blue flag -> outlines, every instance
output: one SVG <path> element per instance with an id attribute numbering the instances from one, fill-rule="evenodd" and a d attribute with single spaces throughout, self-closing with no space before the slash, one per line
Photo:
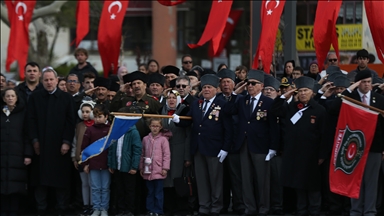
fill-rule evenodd
<path id="1" fill-rule="evenodd" d="M 107 136 L 103 137 L 93 143 L 84 149 L 81 154 L 81 161 L 78 163 L 81 163 L 88 160 L 89 158 L 94 157 L 100 154 L 111 145 L 117 142 L 117 140 L 125 134 L 141 117 L 115 116 Z"/>

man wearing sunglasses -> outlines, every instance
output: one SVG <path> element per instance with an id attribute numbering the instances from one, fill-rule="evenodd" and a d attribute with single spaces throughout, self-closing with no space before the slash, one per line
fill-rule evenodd
<path id="1" fill-rule="evenodd" d="M 188 108 L 193 102 L 193 101 L 197 100 L 197 98 L 190 94 L 191 89 L 191 85 L 190 80 L 188 76 L 181 76 L 176 79 L 176 90 L 179 92 L 182 99 L 182 104 L 185 104 Z"/>
<path id="2" fill-rule="evenodd" d="M 238 116 L 238 125 L 236 131 L 236 140 L 232 151 L 240 150 L 243 201 L 245 205 L 245 214 L 250 215 L 268 215 L 270 208 L 270 160 L 275 156 L 278 145 L 278 141 L 277 137 L 274 133 L 278 130 L 276 118 L 268 112 L 273 102 L 271 98 L 262 95 L 262 91 L 264 86 L 264 72 L 257 70 L 250 70 L 248 73 L 247 89 L 248 93 L 246 97 L 238 97 L 236 101 L 232 101 L 228 102 L 226 107 L 225 112 Z M 254 193 L 257 189 L 258 193 Z M 256 180 L 256 185 L 253 181 Z"/>
<path id="3" fill-rule="evenodd" d="M 337 55 L 334 53 L 329 53 L 327 56 L 327 67 L 331 66 L 335 66 L 339 67 L 339 61 Z M 326 70 L 322 70 L 320 73 L 320 78 L 323 78 L 327 74 Z M 347 74 L 348 74 L 348 72 L 344 70 L 341 70 L 342 73 Z"/>
<path id="4" fill-rule="evenodd" d="M 180 75 L 184 75 L 192 69 L 193 63 L 192 56 L 188 54 L 187 54 L 183 56 L 182 57 L 181 59 L 182 67 L 180 71 Z"/>

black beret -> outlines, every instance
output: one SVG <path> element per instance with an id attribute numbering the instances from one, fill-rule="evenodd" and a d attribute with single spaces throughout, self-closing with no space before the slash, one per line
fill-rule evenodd
<path id="1" fill-rule="evenodd" d="M 221 70 L 217 73 L 217 76 L 222 79 L 227 78 L 229 78 L 233 80 L 234 82 L 235 80 L 235 74 L 232 70 L 228 69 L 223 69 Z"/>
<path id="2" fill-rule="evenodd" d="M 340 68 L 337 66 L 331 65 L 327 67 L 326 72 L 327 74 L 338 73 L 336 72 L 341 72 Z"/>
<path id="3" fill-rule="evenodd" d="M 264 78 L 264 87 L 268 87 L 268 86 L 272 87 L 277 91 L 279 90 L 280 82 L 281 81 L 279 81 L 273 77 L 269 75 L 266 75 Z"/>
<path id="4" fill-rule="evenodd" d="M 369 54 L 367 50 L 363 49 L 358 51 L 357 52 L 356 56 L 359 57 L 367 57 L 368 59 L 369 55 Z"/>
<path id="5" fill-rule="evenodd" d="M 169 74 L 171 73 L 177 75 L 175 76 L 179 76 L 180 69 L 175 66 L 171 65 L 169 65 L 162 68 L 163 75 L 164 74 Z"/>
<path id="6" fill-rule="evenodd" d="M 94 87 L 104 87 L 108 89 L 109 91 L 110 87 L 110 80 L 106 78 L 102 77 L 96 77 L 94 81 Z"/>
<path id="7" fill-rule="evenodd" d="M 302 76 L 298 78 L 294 81 L 294 83 L 297 89 L 304 88 L 308 88 L 314 90 L 315 84 L 315 80 L 312 78 L 306 76 Z"/>
<path id="8" fill-rule="evenodd" d="M 355 82 L 357 82 L 363 79 L 369 78 L 372 77 L 371 71 L 367 70 L 363 70 L 358 72 L 357 73 L 355 77 Z"/>
<path id="9" fill-rule="evenodd" d="M 247 79 L 254 79 L 259 81 L 263 83 L 264 83 L 264 72 L 259 70 L 255 70 L 251 69 L 252 70 L 249 70 L 247 75 Z"/>
<path id="10" fill-rule="evenodd" d="M 201 87 L 205 86 L 206 85 L 210 85 L 217 88 L 219 84 L 219 77 L 217 75 L 213 74 L 207 74 L 201 77 Z"/>
<path id="11" fill-rule="evenodd" d="M 196 72 L 192 71 L 190 71 L 186 73 L 186 76 L 193 76 L 198 77 Z"/>
<path id="12" fill-rule="evenodd" d="M 120 90 L 120 85 L 116 82 L 111 80 L 111 82 L 110 89 L 108 90 L 116 92 Z"/>
<path id="13" fill-rule="evenodd" d="M 335 81 L 332 81 L 334 86 L 339 87 L 343 87 L 348 88 L 350 86 L 350 82 L 348 78 L 345 76 L 338 76 L 333 80 Z"/>
<path id="14" fill-rule="evenodd" d="M 148 76 L 148 86 L 152 84 L 153 83 L 157 83 L 164 87 L 165 79 L 164 75 L 162 75 L 158 73 L 154 73 Z"/>

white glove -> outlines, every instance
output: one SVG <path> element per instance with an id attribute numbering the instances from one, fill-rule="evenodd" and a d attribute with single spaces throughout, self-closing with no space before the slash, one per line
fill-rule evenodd
<path id="1" fill-rule="evenodd" d="M 173 116 L 172 121 L 175 123 L 179 123 L 180 121 L 179 115 L 175 114 L 171 115 Z"/>
<path id="2" fill-rule="evenodd" d="M 265 161 L 270 161 L 275 155 L 276 157 L 276 150 L 269 149 L 269 151 L 265 159 Z"/>
<path id="3" fill-rule="evenodd" d="M 223 150 L 220 150 L 220 151 L 217 157 L 219 158 L 219 162 L 222 163 L 228 154 L 229 153 Z"/>

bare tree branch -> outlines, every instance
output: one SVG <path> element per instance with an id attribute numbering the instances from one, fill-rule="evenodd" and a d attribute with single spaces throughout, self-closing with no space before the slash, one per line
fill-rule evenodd
<path id="1" fill-rule="evenodd" d="M 36 9 L 35 9 L 32 17 L 32 21 L 33 21 L 41 17 L 46 16 L 52 15 L 57 13 L 60 12 L 61 8 L 67 1 L 55 1 L 49 5 Z"/>
<path id="2" fill-rule="evenodd" d="M 49 5 L 45 6 L 40 8 L 34 9 L 34 11 L 31 22 L 32 22 L 41 17 L 52 15 L 57 13 L 60 12 L 61 8 L 67 1 L 55 1 Z M 1 19 L 6 25 L 10 26 L 10 23 L 8 17 L 8 12 L 6 6 L 3 4 L 1 4 Z"/>
<path id="3" fill-rule="evenodd" d="M 8 17 L 8 12 L 6 6 L 3 4 L 1 4 L 1 20 L 8 26 L 10 26 L 10 23 Z"/>

